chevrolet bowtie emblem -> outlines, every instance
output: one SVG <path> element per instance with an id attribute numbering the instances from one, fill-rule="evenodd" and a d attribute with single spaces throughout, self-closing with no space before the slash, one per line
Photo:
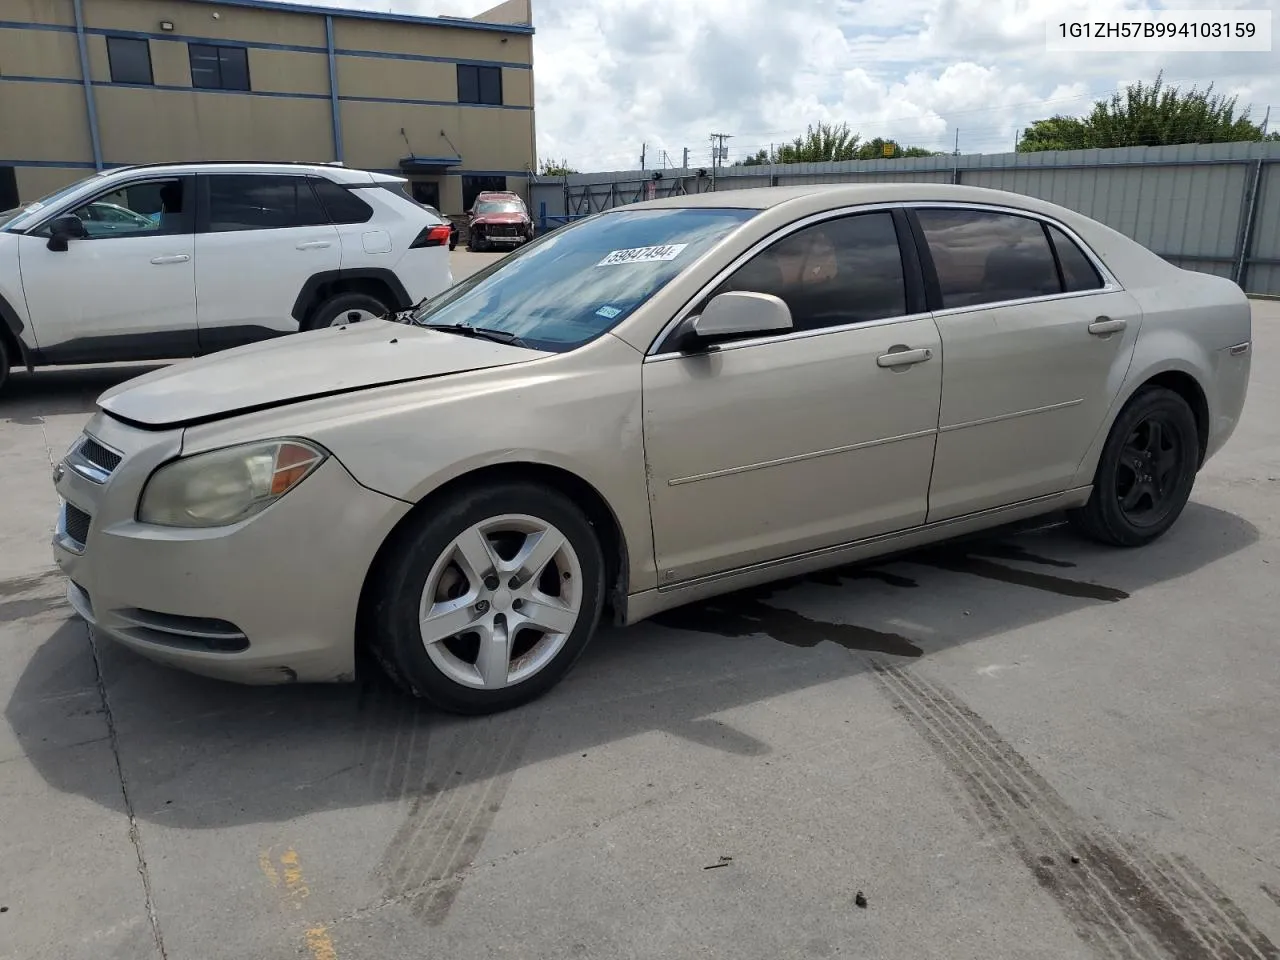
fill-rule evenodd
<path id="1" fill-rule="evenodd" d="M 52 475 L 53 481 L 55 484 L 61 480 L 64 475 L 65 471 L 63 464 L 59 463 L 53 467 Z"/>

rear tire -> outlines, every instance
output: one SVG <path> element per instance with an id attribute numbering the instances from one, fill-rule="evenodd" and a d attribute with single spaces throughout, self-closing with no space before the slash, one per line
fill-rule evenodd
<path id="1" fill-rule="evenodd" d="M 1111 430 L 1099 460 L 1090 501 L 1083 507 L 1069 512 L 1068 519 L 1076 530 L 1092 540 L 1113 546 L 1132 547 L 1148 544 L 1163 535 L 1178 519 L 1190 496 L 1200 464 L 1200 440 L 1194 412 L 1180 395 L 1166 388 L 1148 387 L 1139 391 L 1121 412 Z"/>
<path id="2" fill-rule="evenodd" d="M 376 586 L 369 612 L 372 651 L 391 679 L 404 690 L 454 714 L 488 714 L 512 708 L 541 696 L 562 679 L 584 650 L 599 622 L 604 596 L 604 561 L 600 544 L 588 520 L 569 498 L 552 489 L 522 482 L 492 484 L 461 491 L 434 504 L 393 539 L 373 575 Z"/>
<path id="3" fill-rule="evenodd" d="M 359 314 L 359 320 L 381 317 L 391 311 L 390 307 L 377 297 L 363 293 L 344 293 L 333 296 L 319 305 L 312 313 L 303 326 L 302 330 L 313 330 L 333 326 L 339 326 L 349 322 L 347 315 L 353 313 Z"/>

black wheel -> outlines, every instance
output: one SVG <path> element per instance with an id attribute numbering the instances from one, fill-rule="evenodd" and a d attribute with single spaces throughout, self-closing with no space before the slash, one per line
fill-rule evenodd
<path id="1" fill-rule="evenodd" d="M 311 330 L 369 319 L 376 319 L 388 313 L 390 308 L 378 298 L 365 293 L 343 293 L 332 297 L 319 305 L 308 318 L 302 329 Z"/>
<path id="2" fill-rule="evenodd" d="M 463 491 L 439 503 L 393 540 L 377 570 L 369 621 L 373 652 L 392 680 L 408 692 L 454 713 L 483 714 L 509 709 L 539 697 L 562 679 L 584 650 L 597 626 L 604 597 L 604 563 L 600 545 L 587 519 L 569 498 L 551 489 L 527 483 L 503 483 Z"/>
<path id="3" fill-rule="evenodd" d="M 483 240 L 474 234 L 468 237 L 468 250 L 471 252 L 484 252 L 487 248 Z"/>
<path id="4" fill-rule="evenodd" d="M 8 345 L 3 337 L 0 337 L 0 390 L 3 390 L 8 380 L 11 367 L 11 363 Z"/>
<path id="5" fill-rule="evenodd" d="M 1109 434 L 1097 468 L 1091 498 L 1085 506 L 1068 514 L 1073 525 L 1087 537 L 1110 545 L 1130 547 L 1147 544 L 1164 534 L 1179 517 L 1191 494 L 1199 466 L 1200 450 L 1196 418 L 1186 401 L 1176 393 L 1164 388 L 1152 387 L 1141 390 L 1122 411 Z"/>

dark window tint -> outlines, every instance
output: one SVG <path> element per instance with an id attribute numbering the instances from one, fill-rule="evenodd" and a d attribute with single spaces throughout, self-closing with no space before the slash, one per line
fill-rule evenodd
<path id="1" fill-rule="evenodd" d="M 146 235 L 163 235 L 189 232 L 189 204 L 184 180 L 175 178 L 131 184 L 97 196 L 72 212 L 85 224 L 87 238 L 95 238 Z"/>
<path id="2" fill-rule="evenodd" d="M 21 202 L 18 191 L 15 167 L 3 164 L 0 168 L 0 211 L 8 211 L 14 208 L 18 208 Z"/>
<path id="3" fill-rule="evenodd" d="M 148 40 L 108 36 L 107 43 L 111 82 L 150 85 L 154 82 Z"/>
<path id="4" fill-rule="evenodd" d="M 886 212 L 857 215 L 816 224 L 787 236 L 744 264 L 712 294 L 733 290 L 773 294 L 783 300 L 791 310 L 795 330 L 822 328 L 904 315 L 906 311 L 905 277 L 892 215 Z"/>
<path id="5" fill-rule="evenodd" d="M 341 224 L 356 224 L 368 222 L 372 217 L 373 209 L 354 192 L 327 180 L 314 178 L 311 182 L 321 200 L 331 222 Z"/>
<path id="6" fill-rule="evenodd" d="M 194 88 L 207 89 L 238 90 L 246 91 L 250 89 L 246 48 L 237 47 L 190 44 L 189 49 L 192 84 Z"/>
<path id="7" fill-rule="evenodd" d="M 1075 242 L 1056 226 L 1049 225 L 1048 229 L 1061 267 L 1065 290 L 1071 292 L 1099 289 L 1103 286 L 1103 280 L 1094 266 Z"/>
<path id="8" fill-rule="evenodd" d="M 471 210 L 479 194 L 483 192 L 506 190 L 506 178 L 499 176 L 464 176 L 462 177 L 463 199 L 463 208 L 466 212 Z"/>
<path id="9" fill-rule="evenodd" d="M 458 102 L 469 104 L 502 105 L 502 81 L 501 68 L 463 64 L 458 64 L 457 71 Z"/>
<path id="10" fill-rule="evenodd" d="M 1033 218 L 980 211 L 946 209 L 926 210 L 917 212 L 936 268 L 944 308 L 962 307 L 1056 294 L 1061 292 L 1057 268 L 1041 223 Z"/>
<path id="11" fill-rule="evenodd" d="M 323 224 L 329 222 L 305 177 L 278 175 L 219 175 L 209 177 L 209 230 L 217 232 L 262 229 L 276 229 Z"/>

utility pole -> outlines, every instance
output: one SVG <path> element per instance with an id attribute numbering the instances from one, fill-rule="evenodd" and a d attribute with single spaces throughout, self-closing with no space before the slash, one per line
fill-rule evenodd
<path id="1" fill-rule="evenodd" d="M 640 158 L 640 168 L 642 171 L 646 169 L 646 144 L 642 143 L 642 148 Z"/>
<path id="2" fill-rule="evenodd" d="M 713 143 L 712 186 L 712 192 L 715 190 L 716 175 L 720 162 L 721 158 L 725 151 L 724 144 L 725 140 L 731 138 L 731 135 L 722 133 L 711 133 L 710 138 Z"/>
<path id="3" fill-rule="evenodd" d="M 682 170 L 688 170 L 689 166 L 688 160 L 689 152 L 688 147 L 683 148 Z"/>
<path id="4" fill-rule="evenodd" d="M 955 142 L 954 155 L 957 156 L 959 155 L 959 149 L 958 145 L 959 137 L 959 130 L 957 126 L 955 137 Z"/>
<path id="5" fill-rule="evenodd" d="M 1267 130 L 1269 121 L 1270 110 L 1270 106 L 1268 106 L 1261 126 L 1261 133 L 1264 138 L 1267 134 Z"/>

